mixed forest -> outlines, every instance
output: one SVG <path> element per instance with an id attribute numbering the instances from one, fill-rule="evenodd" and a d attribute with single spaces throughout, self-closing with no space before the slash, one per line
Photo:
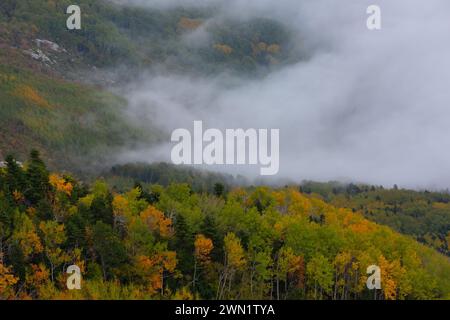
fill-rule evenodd
<path id="1" fill-rule="evenodd" d="M 166 163 L 114 163 L 114 155 L 123 149 L 160 142 L 162 132 L 150 123 L 146 128 L 138 127 L 126 115 L 127 101 L 115 90 L 143 70 L 158 70 L 172 74 L 210 77 L 224 73 L 250 79 L 264 77 L 277 68 L 308 59 L 309 55 L 298 36 L 294 45 L 291 31 L 285 24 L 263 17 L 245 20 L 218 18 L 214 8 L 174 8 L 167 10 L 118 5 L 110 0 L 78 0 L 83 16 L 83 28 L 77 32 L 65 29 L 67 0 L 1 0 L 0 5 L 0 299 L 334 299 L 450 299 L 450 195 L 448 191 L 409 190 L 360 184 L 297 182 L 275 187 L 255 185 L 243 178 L 173 166 Z M 374 264 L 381 268 L 382 290 L 367 290 L 367 267 Z M 66 284 L 70 264 L 80 266 L 82 277 L 81 290 L 68 290 Z M 197 46 L 185 40 L 197 32 L 207 32 L 208 40 Z"/>
<path id="2" fill-rule="evenodd" d="M 329 204 L 318 194 L 300 192 L 298 187 L 271 188 L 255 187 L 225 189 L 223 184 L 217 183 L 210 192 L 194 192 L 188 183 L 176 183 L 165 186 L 156 184 L 136 185 L 126 192 L 116 192 L 102 179 L 87 185 L 68 175 L 49 172 L 36 150 L 23 166 L 10 155 L 0 173 L 0 298 L 5 299 L 450 299 L 450 263 L 448 257 L 388 227 L 369 221 L 362 212 Z M 382 270 L 382 290 L 367 290 L 367 266 L 377 264 Z M 74 264 L 80 267 L 83 277 L 81 290 L 67 290 L 67 267 Z M 435 201 L 434 206 L 447 206 L 445 202 Z"/>

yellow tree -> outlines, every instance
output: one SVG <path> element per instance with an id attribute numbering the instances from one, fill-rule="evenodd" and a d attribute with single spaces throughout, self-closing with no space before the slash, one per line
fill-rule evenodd
<path id="1" fill-rule="evenodd" d="M 12 237 L 14 241 L 17 241 L 25 258 L 28 259 L 34 255 L 42 252 L 43 248 L 40 238 L 37 234 L 36 229 L 31 219 L 24 213 L 18 213 L 15 218 L 16 229 L 13 233 Z"/>
<path id="2" fill-rule="evenodd" d="M 113 212 L 114 218 L 113 222 L 114 226 L 114 229 L 122 227 L 122 228 L 125 227 L 126 223 L 130 220 L 132 216 L 130 207 L 129 202 L 124 196 L 120 195 L 115 195 L 112 202 Z"/>
<path id="3" fill-rule="evenodd" d="M 154 207 L 150 205 L 147 209 L 142 212 L 139 217 L 143 223 L 149 227 L 151 231 L 155 232 L 164 238 L 170 237 L 173 233 L 172 226 L 172 221 L 170 218 L 166 218 L 162 212 L 158 210 Z"/>
<path id="4" fill-rule="evenodd" d="M 287 297 L 289 288 L 289 278 L 294 278 L 293 280 L 297 282 L 298 286 L 304 285 L 304 274 L 305 270 L 304 261 L 303 257 L 295 254 L 291 247 L 282 247 L 279 252 L 277 261 L 276 270 L 276 289 L 277 299 L 280 300 L 280 280 L 284 282 L 284 286 L 285 298 Z"/>
<path id="5" fill-rule="evenodd" d="M 159 289 L 162 296 L 164 293 L 164 271 L 170 272 L 174 272 L 177 264 L 176 253 L 172 251 L 163 251 L 165 252 L 158 253 L 150 257 L 142 255 L 137 257 L 137 263 L 138 271 L 142 277 L 146 280 L 146 287 L 149 294 L 154 295 Z"/>
<path id="6" fill-rule="evenodd" d="M 130 251 L 135 257 L 136 272 L 146 282 L 147 292 L 153 295 L 159 290 L 164 294 L 164 273 L 174 273 L 177 263 L 176 252 L 167 250 L 167 244 L 165 241 L 173 235 L 172 224 L 172 220 L 165 217 L 164 213 L 150 205 L 137 216 L 132 218 L 128 226 L 129 232 L 128 236 Z"/>
<path id="7" fill-rule="evenodd" d="M 201 234 L 200 234 L 196 236 L 196 237 L 194 245 L 195 247 L 195 256 L 198 261 L 202 263 L 206 263 L 210 261 L 210 254 L 214 247 L 213 244 L 212 240 L 208 238 Z"/>
<path id="8" fill-rule="evenodd" d="M 52 202 L 53 211 L 58 221 L 63 221 L 63 220 L 67 214 L 68 210 L 65 210 L 65 206 L 68 202 L 67 199 L 71 196 L 73 189 L 72 183 L 68 181 L 63 177 L 57 174 L 50 174 L 49 179 L 50 185 L 54 188 L 56 192 L 55 193 Z"/>
<path id="9" fill-rule="evenodd" d="M 65 262 L 70 261 L 70 256 L 60 248 L 60 245 L 66 241 L 66 235 L 64 229 L 64 225 L 59 224 L 55 221 L 42 221 L 39 225 L 39 229 L 41 230 L 43 237 L 44 248 L 44 252 L 50 264 L 51 277 L 52 283 L 54 280 L 54 272 L 56 268 Z"/>
<path id="10" fill-rule="evenodd" d="M 198 264 L 202 266 L 209 264 L 210 260 L 210 254 L 214 247 L 211 239 L 207 238 L 204 235 L 200 234 L 196 236 L 194 244 L 195 251 L 194 256 L 195 257 L 194 262 L 194 269 L 193 282 L 193 289 L 195 293 L 195 288 L 197 276 L 197 272 Z"/>
<path id="11" fill-rule="evenodd" d="M 233 48 L 225 44 L 216 44 L 212 47 L 218 51 L 225 55 L 229 55 L 233 52 Z"/>
<path id="12" fill-rule="evenodd" d="M 26 279 L 25 283 L 31 295 L 39 297 L 40 290 L 45 286 L 49 279 L 50 275 L 48 270 L 42 262 L 38 264 L 31 264 L 31 272 L 26 275 Z"/>
<path id="13" fill-rule="evenodd" d="M 395 260 L 391 262 L 386 259 L 382 254 L 379 258 L 379 265 L 381 272 L 381 282 L 385 300 L 394 300 L 398 298 L 398 293 L 400 289 L 399 287 L 401 279 L 406 271 L 401 265 L 399 260 Z"/>
<path id="14" fill-rule="evenodd" d="M 218 299 L 222 299 L 225 293 L 227 285 L 228 283 L 228 293 L 230 293 L 234 274 L 239 270 L 243 268 L 246 264 L 245 256 L 245 252 L 241 244 L 240 240 L 234 233 L 230 232 L 225 236 L 224 240 L 225 258 L 224 268 L 219 278 L 219 282 L 217 296 Z"/>

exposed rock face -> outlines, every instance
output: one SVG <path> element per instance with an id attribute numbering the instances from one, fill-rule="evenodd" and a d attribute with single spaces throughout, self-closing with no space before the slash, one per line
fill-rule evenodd
<path id="1" fill-rule="evenodd" d="M 23 52 L 29 55 L 34 59 L 42 62 L 47 63 L 53 64 L 54 62 L 40 49 L 32 50 L 31 48 L 30 50 L 26 50 Z"/>
<path id="2" fill-rule="evenodd" d="M 35 60 L 42 62 L 46 64 L 56 64 L 56 60 L 57 54 L 66 53 L 68 52 L 56 43 L 49 40 L 43 39 L 35 39 L 34 41 L 36 44 L 36 48 L 32 49 L 24 50 L 23 52 L 31 57 Z"/>
<path id="3" fill-rule="evenodd" d="M 56 52 L 66 52 L 66 50 L 58 45 L 57 43 L 47 40 L 43 39 L 36 39 L 35 41 L 38 47 L 46 50 L 50 50 Z"/>

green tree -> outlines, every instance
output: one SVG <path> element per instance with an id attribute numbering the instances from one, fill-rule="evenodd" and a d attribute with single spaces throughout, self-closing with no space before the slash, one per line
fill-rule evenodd
<path id="1" fill-rule="evenodd" d="M 308 263 L 306 269 L 308 282 L 314 290 L 314 294 L 313 295 L 314 299 L 321 298 L 325 295 L 330 295 L 333 282 L 333 267 L 326 257 L 320 254 L 314 256 Z"/>
<path id="2" fill-rule="evenodd" d="M 49 181 L 49 174 L 45 164 L 42 160 L 38 151 L 33 149 L 30 154 L 30 158 L 26 172 L 27 182 L 27 187 L 25 192 L 25 196 L 32 204 L 36 204 L 47 197 L 48 193 L 51 188 Z"/>

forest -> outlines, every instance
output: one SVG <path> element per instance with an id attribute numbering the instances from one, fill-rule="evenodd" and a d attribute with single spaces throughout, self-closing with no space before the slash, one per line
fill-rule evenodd
<path id="1" fill-rule="evenodd" d="M 358 136 L 368 146 L 366 132 L 383 132 L 391 111 L 404 110 L 387 140 L 400 142 L 389 150 L 372 148 L 353 155 L 346 152 L 344 165 L 351 167 L 360 155 L 390 153 L 386 165 L 399 160 L 395 155 L 409 140 L 416 150 L 428 135 L 416 135 L 418 125 L 401 140 L 395 140 L 412 113 L 407 107 L 425 101 L 418 124 L 431 123 L 420 132 L 443 128 L 435 137 L 444 138 L 448 127 L 442 114 L 447 102 L 429 104 L 429 97 L 447 98 L 436 92 L 448 74 L 437 74 L 427 83 L 409 83 L 413 79 L 426 79 L 435 56 L 425 60 L 397 38 L 370 50 L 375 41 L 360 42 L 370 33 L 350 33 L 344 38 L 326 18 L 341 11 L 326 10 L 318 17 L 303 12 L 295 23 L 277 15 L 277 10 L 239 12 L 211 6 L 187 7 L 131 6 L 108 0 L 78 0 L 82 13 L 82 30 L 75 31 L 66 29 L 68 0 L 1 0 L 0 5 L 0 300 L 107 299 L 198 300 L 202 299 L 361 300 L 450 299 L 450 193 L 446 188 L 445 166 L 439 168 L 439 177 L 427 176 L 443 189 L 403 189 L 394 170 L 398 185 L 302 181 L 315 166 L 307 167 L 303 173 L 269 181 L 158 162 L 150 163 L 146 156 L 130 160 L 119 157 L 130 151 L 149 150 L 167 140 L 161 127 L 170 124 L 153 115 L 143 127 L 135 120 L 143 114 L 130 115 L 134 101 L 125 93 L 144 75 L 151 79 L 161 76 L 202 79 L 205 84 L 225 80 L 219 94 L 240 86 L 242 95 L 230 96 L 226 104 L 243 101 L 248 114 L 278 119 L 278 112 L 291 115 L 283 106 L 293 103 L 292 111 L 305 110 L 288 121 L 283 130 L 314 124 L 306 135 L 315 136 L 316 120 L 332 131 L 318 132 L 327 140 L 326 150 Z M 180 92 L 189 114 L 202 95 L 201 85 L 184 94 L 178 81 L 153 90 Z M 431 47 L 443 41 L 408 24 L 408 32 L 397 32 Z M 367 289 L 367 266 L 378 265 L 381 270 L 381 289 Z M 79 266 L 82 278 L 80 291 L 67 289 L 68 266 Z M 415 157 L 434 158 L 445 164 L 445 148 L 430 153 L 427 148 Z M 371 59 L 371 50 L 398 64 L 366 65 Z M 163 113 L 178 115 L 170 106 L 179 97 L 169 95 Z M 264 107 L 265 87 L 274 92 L 274 103 Z M 372 69 L 391 82 L 366 79 Z M 355 22 L 350 14 L 335 18 L 349 26 Z M 296 5 L 280 4 L 280 12 L 297 11 Z M 150 95 L 143 111 L 156 108 Z M 412 63 L 405 66 L 395 56 L 409 57 Z M 320 139 L 316 141 L 303 157 L 320 147 Z M 365 66 L 360 74 L 350 67 L 357 63 Z M 240 110 L 230 109 L 235 121 L 240 120 Z M 216 118 L 222 115 L 212 106 L 208 113 Z M 403 83 L 405 94 L 397 96 L 398 83 Z M 421 14 L 418 20 L 440 21 Z M 423 173 L 436 164 L 427 160 Z M 384 126 L 365 128 L 376 120 Z M 357 28 L 364 25 L 364 9 Z M 397 46 L 409 54 L 399 56 Z M 370 48 L 355 55 L 353 49 Z M 405 153 L 405 163 L 415 158 Z M 420 178 L 416 171 L 407 180 Z M 365 130 L 346 132 L 356 126 Z M 308 113 L 319 115 L 310 121 Z M 439 47 L 432 52 L 446 52 Z"/>
<path id="2" fill-rule="evenodd" d="M 38 151 L 32 151 L 27 162 L 23 166 L 9 155 L 0 173 L 0 298 L 7 299 L 333 299 L 450 299 L 450 263 L 447 257 L 407 236 L 366 219 L 362 212 L 329 204 L 319 194 L 300 192 L 298 187 L 271 188 L 262 186 L 226 188 L 219 181 L 211 191 L 194 192 L 188 183 L 171 183 L 166 186 L 138 183 L 126 192 L 115 192 L 102 178 L 88 185 L 67 174 L 49 172 Z M 82 290 L 66 290 L 67 267 L 74 264 L 82 270 Z M 366 268 L 373 263 L 381 268 L 382 290 L 368 290 Z"/>

